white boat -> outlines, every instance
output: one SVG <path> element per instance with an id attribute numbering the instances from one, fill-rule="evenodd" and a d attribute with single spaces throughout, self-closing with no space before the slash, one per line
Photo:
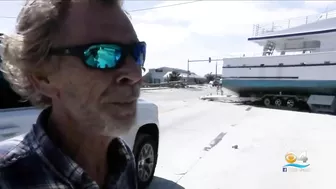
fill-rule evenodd
<path id="1" fill-rule="evenodd" d="M 263 47 L 263 52 L 257 56 L 243 56 L 235 58 L 224 58 L 222 73 L 223 79 L 222 83 L 224 87 L 240 94 L 254 93 L 259 91 L 271 93 L 277 92 L 292 93 L 330 95 L 336 93 L 336 11 L 332 11 L 327 13 L 304 17 L 300 19 L 291 19 L 262 26 L 259 24 L 253 26 L 253 36 L 247 40 L 258 44 Z"/>

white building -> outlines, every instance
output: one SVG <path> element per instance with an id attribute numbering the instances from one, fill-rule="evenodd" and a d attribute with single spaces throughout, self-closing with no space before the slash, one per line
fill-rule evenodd
<path id="1" fill-rule="evenodd" d="M 147 83 L 160 83 L 167 82 L 167 79 L 172 72 L 175 71 L 179 73 L 182 78 L 181 80 L 186 81 L 187 77 L 188 79 L 187 73 L 189 73 L 185 70 L 176 68 L 163 67 L 159 67 L 161 68 L 151 69 L 149 69 L 147 73 L 143 76 L 143 81 Z M 189 77 L 189 81 L 191 82 L 200 83 L 205 82 L 206 78 L 198 75 L 194 73 L 190 73 Z"/>

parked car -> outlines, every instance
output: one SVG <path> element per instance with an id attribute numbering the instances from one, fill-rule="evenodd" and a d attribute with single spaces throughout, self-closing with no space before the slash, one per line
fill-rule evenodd
<path id="1" fill-rule="evenodd" d="M 158 156 L 159 136 L 158 107 L 154 104 L 145 100 L 139 99 L 138 102 L 136 123 L 127 135 L 121 137 L 123 138 L 133 151 L 136 160 L 138 180 L 139 188 L 142 189 L 146 188 L 151 182 L 153 178 L 156 166 Z M 36 121 L 37 117 L 42 110 L 31 106 L 29 102 L 20 102 L 19 96 L 14 93 L 7 83 L 1 76 L 1 71 L 0 73 L 0 141 L 1 141 L 15 137 L 23 137 L 25 133 L 29 132 L 32 126 Z"/>

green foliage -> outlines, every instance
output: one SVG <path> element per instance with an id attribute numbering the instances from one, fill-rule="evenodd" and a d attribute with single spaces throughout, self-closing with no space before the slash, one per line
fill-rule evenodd
<path id="1" fill-rule="evenodd" d="M 180 73 L 176 72 L 178 71 L 172 71 L 172 73 L 170 73 L 168 77 L 168 81 L 177 81 L 181 80 L 182 77 L 181 77 Z"/>

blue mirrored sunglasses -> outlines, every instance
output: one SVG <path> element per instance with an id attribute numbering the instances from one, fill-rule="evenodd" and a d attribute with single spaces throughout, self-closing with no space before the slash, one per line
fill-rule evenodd
<path id="1" fill-rule="evenodd" d="M 124 62 L 125 58 L 129 55 L 135 60 L 136 64 L 143 68 L 146 56 L 146 42 L 136 42 L 138 43 L 128 44 L 129 45 L 114 43 L 98 43 L 94 44 L 77 46 L 73 47 L 59 48 L 55 48 L 50 50 L 49 55 L 74 56 L 75 56 L 81 59 L 85 65 L 91 68 L 104 69 L 112 69 L 117 68 Z"/>

